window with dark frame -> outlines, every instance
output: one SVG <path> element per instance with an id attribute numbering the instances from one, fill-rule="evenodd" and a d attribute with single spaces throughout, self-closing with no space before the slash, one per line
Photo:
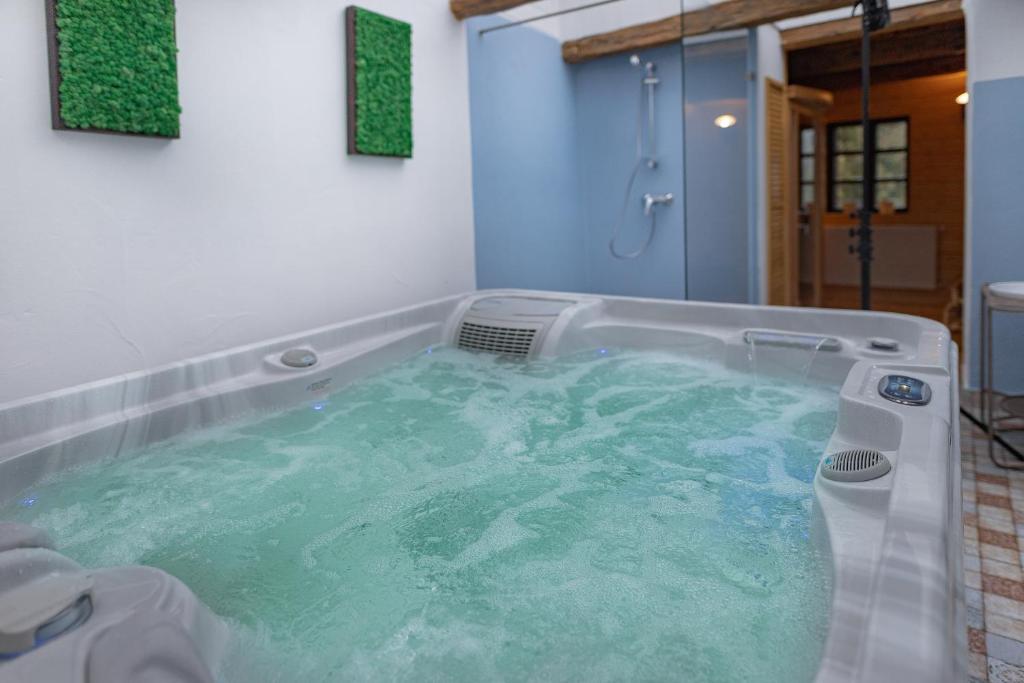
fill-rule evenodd
<path id="1" fill-rule="evenodd" d="M 891 202 L 894 211 L 907 211 L 909 204 L 909 118 L 874 120 L 870 122 L 868 138 L 875 147 L 875 171 L 874 175 L 875 197 L 874 209 L 878 210 L 883 202 Z M 828 130 L 829 150 L 829 211 L 840 212 L 848 202 L 860 208 L 863 195 L 863 173 L 864 139 L 861 123 L 837 123 L 830 125 Z"/>
<path id="2" fill-rule="evenodd" d="M 799 169 L 799 203 L 801 211 L 807 212 L 815 200 L 815 132 L 813 127 L 800 128 Z"/>

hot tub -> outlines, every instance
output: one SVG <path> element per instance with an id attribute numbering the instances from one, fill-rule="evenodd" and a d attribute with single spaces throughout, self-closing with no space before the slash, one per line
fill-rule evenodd
<path id="1" fill-rule="evenodd" d="M 741 306 L 503 290 L 454 297 L 0 406 L 0 517 L 42 528 L 55 536 L 57 548 L 85 567 L 146 564 L 178 576 L 231 628 L 234 644 L 195 649 L 226 680 L 366 678 L 547 679 L 962 681 L 965 673 L 956 348 L 944 327 L 928 320 L 889 314 Z M 56 653 L 55 644 L 87 633 L 89 621 L 0 665 L 27 677 Z"/>

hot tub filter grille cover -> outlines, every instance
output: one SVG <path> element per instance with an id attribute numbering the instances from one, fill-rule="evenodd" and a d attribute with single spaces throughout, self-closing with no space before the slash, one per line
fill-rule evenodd
<path id="1" fill-rule="evenodd" d="M 534 328 L 518 328 L 483 325 L 470 322 L 463 322 L 460 328 L 458 339 L 458 344 L 460 348 L 520 357 L 525 357 L 529 355 L 533 342 L 538 330 Z"/>
<path id="2" fill-rule="evenodd" d="M 822 474 L 826 479 L 843 482 L 860 482 L 872 480 L 885 475 L 891 470 L 891 464 L 887 457 L 877 450 L 865 449 L 850 449 L 831 454 L 825 457 L 821 467 Z"/>

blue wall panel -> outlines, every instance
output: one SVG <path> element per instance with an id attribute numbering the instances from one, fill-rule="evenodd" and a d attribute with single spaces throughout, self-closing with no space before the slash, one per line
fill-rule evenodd
<path id="1" fill-rule="evenodd" d="M 479 288 L 514 287 L 568 291 L 586 291 L 586 283 L 575 140 L 572 134 L 575 117 L 572 70 L 562 61 L 559 41 L 528 26 L 479 36 L 478 29 L 501 20 L 491 17 L 468 22 L 474 197 L 477 284 Z"/>
<path id="2" fill-rule="evenodd" d="M 643 193 L 673 193 L 677 199 L 672 206 L 657 208 L 657 232 L 648 252 L 635 260 L 617 260 L 609 253 L 608 244 L 621 213 L 629 177 L 636 164 L 636 133 L 644 69 L 630 65 L 628 55 L 620 55 L 584 63 L 576 67 L 577 140 L 586 237 L 587 274 L 590 290 L 597 293 L 677 299 L 685 298 L 685 255 L 682 159 L 682 90 L 680 46 L 670 46 L 642 52 L 641 59 L 657 63 L 657 74 L 661 82 L 656 91 L 658 169 L 642 169 L 626 205 L 626 218 L 618 250 L 631 251 L 641 244 L 649 228 L 640 208 Z"/>
<path id="3" fill-rule="evenodd" d="M 970 254 L 973 291 L 980 295 L 981 285 L 987 282 L 1024 280 L 1024 213 L 1021 202 L 1024 185 L 1024 77 L 977 82 L 971 93 L 972 125 L 971 140 L 971 217 Z M 994 367 L 997 389 L 1013 393 L 1024 393 L 1024 315 L 996 314 L 995 326 L 996 362 Z M 972 342 L 971 374 L 973 386 L 978 386 L 979 348 L 979 306 L 974 302 L 972 319 L 969 323 Z"/>
<path id="4" fill-rule="evenodd" d="M 745 41 L 687 47 L 687 122 L 690 138 L 685 160 L 692 167 L 689 191 L 684 193 L 683 67 L 679 45 L 644 51 L 640 58 L 658 65 L 657 110 L 658 168 L 643 168 L 628 199 L 624 193 L 636 163 L 637 123 L 641 104 L 643 69 L 632 65 L 624 54 L 569 67 L 562 61 L 558 40 L 527 26 L 478 36 L 478 29 L 501 19 L 490 17 L 468 23 L 477 276 L 478 287 L 518 287 L 680 299 L 687 298 L 687 265 L 691 298 L 722 301 L 747 301 L 748 290 L 746 58 Z M 642 214 L 641 197 L 646 193 L 674 193 L 674 205 L 657 209 L 658 228 L 650 250 L 638 259 L 622 261 L 611 257 L 607 246 L 626 205 L 620 250 L 631 251 L 642 243 L 650 226 Z M 711 125 L 714 117 L 726 110 L 739 117 L 739 126 L 723 131 Z"/>

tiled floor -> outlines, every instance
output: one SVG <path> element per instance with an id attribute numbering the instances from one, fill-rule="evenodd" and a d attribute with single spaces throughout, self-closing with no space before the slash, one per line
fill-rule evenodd
<path id="1" fill-rule="evenodd" d="M 982 433 L 962 417 L 962 446 L 964 521 L 964 562 L 968 611 L 969 673 L 971 681 L 991 681 L 995 683 L 1024 683 L 1024 552 L 1024 471 L 1010 471 L 998 468 L 989 460 L 987 443 Z M 996 452 L 1002 462 L 1007 460 L 1006 452 Z"/>

